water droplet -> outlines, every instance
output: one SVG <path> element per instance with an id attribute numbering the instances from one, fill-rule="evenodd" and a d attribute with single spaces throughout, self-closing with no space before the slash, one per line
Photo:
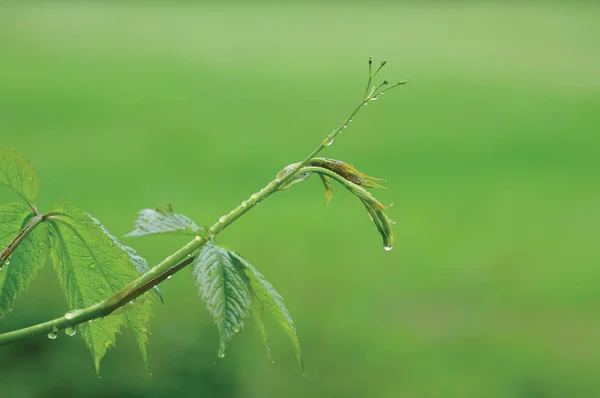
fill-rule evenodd
<path id="1" fill-rule="evenodd" d="M 172 277 L 172 275 L 170 275 L 166 278 L 169 279 L 173 278 Z"/>
<path id="2" fill-rule="evenodd" d="M 369 102 L 367 101 L 366 101 L 362 104 L 365 106 L 367 106 Z"/>
<path id="3" fill-rule="evenodd" d="M 72 311 L 68 311 L 64 316 L 67 320 L 71 320 L 73 319 L 83 311 L 81 310 L 70 310 Z"/>
<path id="4" fill-rule="evenodd" d="M 334 141 L 334 140 L 333 136 L 332 138 L 329 139 L 329 138 L 324 141 L 323 144 L 323 145 L 327 147 L 331 145 Z"/>
<path id="5" fill-rule="evenodd" d="M 249 201 L 245 201 L 243 202 L 242 203 L 242 207 L 247 207 L 249 203 L 247 202 Z"/>
<path id="6" fill-rule="evenodd" d="M 227 220 L 226 216 L 222 216 L 219 218 L 219 222 L 221 223 L 223 223 Z"/>
<path id="7" fill-rule="evenodd" d="M 89 268 L 94 269 L 96 267 L 95 263 L 90 263 Z"/>
<path id="8" fill-rule="evenodd" d="M 233 331 L 234 333 L 238 333 L 240 332 L 240 328 L 238 327 L 233 327 Z"/>
<path id="9" fill-rule="evenodd" d="M 353 121 L 353 119 L 351 119 L 347 122 L 350 123 L 354 122 Z"/>
<path id="10" fill-rule="evenodd" d="M 135 303 L 133 300 L 129 302 L 129 305 L 134 305 Z"/>
<path id="11" fill-rule="evenodd" d="M 373 97 L 369 100 L 374 101 L 378 99 L 378 96 L 374 96 L 376 97 Z"/>
<path id="12" fill-rule="evenodd" d="M 74 336 L 76 333 L 76 329 L 73 327 L 67 327 L 65 330 L 65 334 L 68 336 Z"/>
<path id="13" fill-rule="evenodd" d="M 100 288 L 96 291 L 102 295 L 106 294 L 105 293 L 104 289 Z"/>
<path id="14" fill-rule="evenodd" d="M 10 265 L 11 261 L 12 260 L 8 259 L 4 261 L 4 265 L 6 266 Z"/>
<path id="15" fill-rule="evenodd" d="M 77 235 L 72 235 L 72 239 L 76 239 L 75 240 L 78 238 Z M 76 252 L 73 253 L 76 254 Z"/>
<path id="16" fill-rule="evenodd" d="M 391 251 L 392 249 L 392 245 L 387 245 L 389 246 L 385 246 L 384 249 L 387 251 Z"/>
<path id="17" fill-rule="evenodd" d="M 54 325 L 52 331 L 47 334 L 48 338 L 52 340 L 56 339 L 58 335 L 58 330 Z"/>
<path id="18" fill-rule="evenodd" d="M 252 200 L 255 200 L 259 198 L 259 196 L 256 192 L 255 194 L 252 194 L 251 197 Z"/>
<path id="19" fill-rule="evenodd" d="M 92 283 L 91 282 L 90 287 L 94 287 L 95 285 L 96 284 Z"/>
<path id="20" fill-rule="evenodd" d="M 225 357 L 225 353 L 221 353 L 219 357 L 221 358 L 221 359 Z"/>
<path id="21" fill-rule="evenodd" d="M 345 125 L 344 124 L 343 129 L 345 129 L 349 126 L 347 125 Z"/>

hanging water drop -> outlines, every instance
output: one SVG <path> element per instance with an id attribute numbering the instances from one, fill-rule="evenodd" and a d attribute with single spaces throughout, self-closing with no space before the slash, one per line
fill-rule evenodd
<path id="1" fill-rule="evenodd" d="M 52 331 L 47 334 L 48 338 L 52 340 L 56 339 L 58 335 L 58 330 L 55 325 L 52 330 Z"/>
<path id="2" fill-rule="evenodd" d="M 65 333 L 66 335 L 71 337 L 75 335 L 76 333 L 76 329 L 73 327 L 68 327 L 65 329 Z"/>
<path id="3" fill-rule="evenodd" d="M 387 251 L 391 251 L 392 249 L 392 245 L 387 245 L 389 246 L 385 246 L 384 249 Z"/>
<path id="4" fill-rule="evenodd" d="M 169 279 L 173 278 L 172 277 L 172 275 L 170 275 L 166 278 Z"/>
<path id="5" fill-rule="evenodd" d="M 369 100 L 374 101 L 378 99 L 378 96 L 374 96 L 376 97 L 373 97 Z"/>
<path id="6" fill-rule="evenodd" d="M 225 353 L 221 353 L 219 357 L 221 358 L 221 359 L 225 357 Z"/>

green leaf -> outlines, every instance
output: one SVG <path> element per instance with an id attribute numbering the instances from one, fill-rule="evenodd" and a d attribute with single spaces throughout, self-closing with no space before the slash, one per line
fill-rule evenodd
<path id="1" fill-rule="evenodd" d="M 69 202 L 61 201 L 54 208 L 54 213 L 61 214 L 51 220 L 53 247 L 52 254 L 55 268 L 58 274 L 69 305 L 71 309 L 85 308 L 104 299 L 141 275 L 132 262 L 129 254 L 108 235 L 98 222 Z M 142 304 L 120 314 L 110 316 L 79 325 L 78 328 L 94 359 L 97 371 L 101 360 L 110 346 L 114 346 L 117 333 L 122 325 L 130 327 L 139 346 L 145 363 L 148 364 L 146 349 L 149 334 L 152 306 L 151 296 L 144 296 L 145 300 Z"/>
<path id="2" fill-rule="evenodd" d="M 289 313 L 286 308 L 282 297 L 258 270 L 249 263 L 245 258 L 234 252 L 230 252 L 233 262 L 243 268 L 250 281 L 252 292 L 254 296 L 262 305 L 257 309 L 262 312 L 263 308 L 271 313 L 275 319 L 284 330 L 292 342 L 294 351 L 301 368 L 303 369 L 303 358 L 295 327 Z M 266 334 L 260 318 L 259 321 L 259 327 L 263 331 L 263 336 L 266 343 Z M 262 319 L 262 313 L 258 314 Z"/>
<path id="3" fill-rule="evenodd" d="M 211 315 L 220 335 L 220 341 L 218 353 L 219 358 L 224 357 L 227 344 L 232 339 L 233 335 L 241 331 L 245 320 L 249 315 L 251 311 L 252 298 L 249 281 L 242 268 L 231 260 L 229 251 L 216 245 L 211 241 L 202 247 L 193 265 L 192 275 L 199 289 L 199 294 L 205 302 L 208 311 Z"/>
<path id="4" fill-rule="evenodd" d="M 14 251 L 7 262 L 0 270 L 0 319 L 7 314 L 13 307 L 20 294 L 27 290 L 31 281 L 46 262 L 49 250 L 49 242 L 48 227 L 45 223 L 32 230 Z M 34 216 L 32 212 L 26 205 L 19 203 L 0 205 L 0 252 L 13 241 Z"/>
<path id="5" fill-rule="evenodd" d="M 37 196 L 39 189 L 39 180 L 36 176 L 33 166 L 21 155 L 16 151 L 3 148 L 0 148 L 0 184 L 4 185 L 10 189 L 18 195 L 34 209 L 33 203 Z"/>
<path id="6" fill-rule="evenodd" d="M 263 314 L 264 312 L 264 308 L 263 303 L 259 300 L 253 300 L 253 313 L 255 320 L 263 338 L 263 342 L 267 350 L 267 353 L 269 360 L 273 361 L 271 350 L 268 343 L 268 334 L 265 326 Z"/>
<path id="7" fill-rule="evenodd" d="M 135 229 L 126 235 L 132 237 L 148 235 L 165 235 L 169 234 L 190 235 L 197 235 L 201 228 L 194 223 L 191 219 L 183 215 L 174 213 L 170 205 L 158 207 L 156 210 L 150 209 L 144 209 L 140 211 L 134 225 Z"/>
<path id="8" fill-rule="evenodd" d="M 128 246 L 124 245 L 101 224 L 99 220 L 96 219 L 89 214 L 86 213 L 94 222 L 116 245 L 127 253 L 130 259 L 130 260 L 141 274 L 145 274 L 149 271 L 149 267 L 147 262 L 145 258 L 139 256 L 136 250 Z M 164 300 L 163 295 L 158 286 L 154 286 L 153 290 L 164 305 Z"/>

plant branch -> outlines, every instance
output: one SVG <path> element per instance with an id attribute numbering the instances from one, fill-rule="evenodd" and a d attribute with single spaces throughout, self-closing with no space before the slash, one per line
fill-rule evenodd
<path id="1" fill-rule="evenodd" d="M 45 216 L 40 214 L 36 214 L 31 220 L 19 233 L 16 237 L 0 254 L 0 271 L 4 264 L 8 264 L 10 256 L 22 242 L 34 229 L 37 226 L 45 220 Z"/>
<path id="2" fill-rule="evenodd" d="M 337 174 L 325 169 L 311 167 L 305 168 L 308 163 L 333 142 L 334 138 L 344 130 L 360 110 L 379 94 L 376 89 L 369 91 L 373 78 L 385 64 L 385 60 L 373 75 L 371 72 L 372 58 L 369 62 L 369 75 L 367 89 L 359 104 L 338 128 L 334 129 L 317 148 L 312 151 L 305 159 L 290 170 L 287 174 L 277 177 L 230 212 L 223 216 L 202 235 L 198 235 L 191 241 L 148 271 L 101 302 L 84 309 L 76 309 L 68 312 L 62 317 L 11 332 L 0 334 L 0 346 L 34 336 L 52 332 L 74 326 L 98 318 L 107 316 L 119 308 L 124 306 L 170 276 L 182 269 L 193 261 L 192 254 L 247 212 L 263 200 L 277 191 L 302 170 L 320 172 L 337 179 Z"/>

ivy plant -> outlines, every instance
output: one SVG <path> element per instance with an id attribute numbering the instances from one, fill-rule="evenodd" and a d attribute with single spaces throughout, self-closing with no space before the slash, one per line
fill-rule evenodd
<path id="1" fill-rule="evenodd" d="M 16 151 L 0 148 L 0 184 L 11 191 L 19 198 L 19 202 L 0 205 L 0 295 L 0 320 L 13 309 L 14 304 L 46 262 L 52 263 L 63 290 L 70 311 L 58 318 L 0 335 L 0 346 L 42 334 L 54 340 L 62 329 L 69 336 L 79 334 L 91 352 L 97 373 L 108 348 L 115 345 L 116 335 L 123 327 L 131 330 L 147 367 L 149 363 L 146 350 L 154 306 L 164 299 L 158 285 L 175 273 L 190 265 L 192 279 L 219 333 L 218 358 L 224 358 L 227 345 L 234 336 L 242 331 L 249 316 L 253 314 L 267 344 L 267 335 L 263 320 L 264 313 L 270 314 L 283 329 L 291 341 L 299 364 L 303 366 L 302 354 L 295 326 L 281 296 L 258 270 L 241 254 L 216 244 L 216 235 L 274 192 L 282 191 L 315 175 L 319 176 L 324 186 L 327 205 L 333 196 L 333 181 L 339 183 L 362 202 L 381 236 L 385 250 L 391 250 L 394 240 L 392 221 L 386 214 L 386 207 L 367 190 L 381 187 L 381 180 L 362 173 L 352 165 L 341 161 L 316 156 L 332 144 L 335 138 L 345 130 L 359 111 L 388 91 L 407 82 L 403 81 L 392 84 L 386 79 L 374 86 L 374 79 L 385 65 L 384 60 L 375 71 L 370 57 L 368 80 L 364 94 L 358 105 L 344 121 L 336 128 L 302 161 L 288 165 L 268 184 L 209 227 L 202 226 L 184 215 L 175 213 L 170 205 L 141 210 L 128 237 L 152 235 L 183 235 L 192 238 L 189 242 L 151 269 L 144 259 L 114 236 L 94 217 L 70 202 L 61 200 L 45 213 L 39 211 L 35 203 L 40 183 L 30 162 Z"/>

